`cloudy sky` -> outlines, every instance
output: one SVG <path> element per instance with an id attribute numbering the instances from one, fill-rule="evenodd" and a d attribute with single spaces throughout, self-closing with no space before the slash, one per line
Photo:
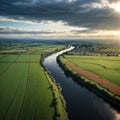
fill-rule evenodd
<path id="1" fill-rule="evenodd" d="M 116 38 L 120 38 L 120 0 L 0 0 L 0 37 L 17 37 L 48 38 Z"/>

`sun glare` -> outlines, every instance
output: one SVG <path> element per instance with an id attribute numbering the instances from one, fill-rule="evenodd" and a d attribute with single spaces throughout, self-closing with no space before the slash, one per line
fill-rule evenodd
<path id="1" fill-rule="evenodd" d="M 116 2 L 118 3 L 113 3 L 111 7 L 117 12 L 120 12 L 120 2 Z"/>

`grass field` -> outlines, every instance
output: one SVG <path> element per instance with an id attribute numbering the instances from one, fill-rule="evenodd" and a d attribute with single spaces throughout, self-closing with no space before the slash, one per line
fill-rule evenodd
<path id="1" fill-rule="evenodd" d="M 101 77 L 106 79 L 120 86 L 120 57 L 112 56 L 88 56 L 72 55 L 65 55 L 65 58 L 75 64 L 81 68 L 86 70 L 91 71 L 94 73 L 95 73 Z"/>
<path id="2" fill-rule="evenodd" d="M 0 55 L 0 120 L 53 120 L 55 116 L 55 105 L 53 105 L 53 101 L 54 97 L 53 96 L 53 92 L 51 88 L 51 85 L 46 74 L 46 73 L 43 68 L 40 64 L 41 54 L 54 51 L 54 50 L 58 49 L 58 45 L 48 45 L 34 48 L 30 48 L 27 53 L 23 54 L 12 54 Z M 59 46 L 59 50 L 63 48 L 63 46 Z M 35 54 L 32 53 L 35 52 Z M 37 49 L 38 51 L 35 50 Z"/>

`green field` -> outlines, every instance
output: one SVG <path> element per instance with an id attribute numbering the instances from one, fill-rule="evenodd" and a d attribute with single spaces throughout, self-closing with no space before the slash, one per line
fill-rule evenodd
<path id="1" fill-rule="evenodd" d="M 43 68 L 40 64 L 41 54 L 50 52 L 54 51 L 59 48 L 60 49 L 61 49 L 65 46 L 51 45 L 45 45 L 43 46 L 33 47 L 35 48 L 30 47 L 26 53 L 10 54 L 1 54 L 0 57 L 0 120 L 52 120 L 54 119 L 56 110 L 55 105 L 53 105 L 54 95 L 53 97 L 53 92 L 51 88 L 51 85 L 46 74 L 46 73 Z"/>
<path id="2" fill-rule="evenodd" d="M 91 71 L 94 73 L 98 74 L 99 76 L 108 80 L 120 86 L 120 57 L 112 56 L 88 56 L 72 55 L 65 55 L 65 58 L 78 66 L 83 69 Z"/>

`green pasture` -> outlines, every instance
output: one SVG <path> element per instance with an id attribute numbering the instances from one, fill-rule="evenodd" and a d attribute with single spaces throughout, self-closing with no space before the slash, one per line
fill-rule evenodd
<path id="1" fill-rule="evenodd" d="M 29 55 L 19 55 L 19 56 L 15 62 L 29 62 Z"/>
<path id="2" fill-rule="evenodd" d="M 72 62 L 81 68 L 87 70 L 91 71 L 97 74 L 101 77 L 106 79 L 120 86 L 120 57 L 116 56 L 88 56 L 72 55 L 65 55 L 65 59 L 66 59 Z"/>
<path id="3" fill-rule="evenodd" d="M 1 74 L 0 79 L 0 120 L 34 120 L 36 116 L 36 120 L 41 120 L 39 119 L 46 120 L 52 120 L 55 112 L 55 108 L 52 105 L 53 97 L 49 82 L 42 67 L 41 67 L 39 63 L 40 55 L 19 55 L 21 56 L 10 55 L 10 61 L 14 60 L 13 61 L 12 63 L 0 63 L 0 70 Z M 14 59 L 16 59 L 16 57 L 19 57 L 18 58 L 15 63 Z M 30 56 L 30 62 L 29 60 L 29 56 Z M 32 62 L 37 62 L 35 63 L 30 63 Z"/>
<path id="4" fill-rule="evenodd" d="M 29 66 L 28 78 L 26 86 L 26 90 L 24 94 L 24 99 L 21 108 L 19 118 L 22 120 L 34 120 L 34 116 L 36 119 L 37 120 L 52 120 L 54 115 L 55 110 L 53 106 L 51 105 L 53 100 L 52 92 L 50 88 L 50 85 L 48 81 L 44 71 L 42 67 L 39 67 L 38 63 L 31 63 Z"/>
<path id="5" fill-rule="evenodd" d="M 0 120 L 12 120 L 16 119 L 19 112 L 19 111 L 23 97 L 24 97 L 24 93 L 27 81 L 28 64 L 17 64 L 15 63 L 11 65 L 7 71 L 0 76 Z"/>
<path id="6" fill-rule="evenodd" d="M 12 62 L 16 61 L 19 55 L 6 55 L 5 57 L 1 57 L 0 59 L 0 63 L 8 62 Z"/>
<path id="7" fill-rule="evenodd" d="M 2 58 L 2 56 L 6 56 L 6 54 L 23 54 L 21 55 L 26 54 L 34 54 L 32 55 L 39 54 L 43 54 L 43 53 L 45 54 L 49 52 L 52 52 L 56 50 L 60 50 L 66 47 L 64 45 L 60 45 L 59 43 L 59 45 L 55 44 L 49 44 L 45 43 L 47 44 L 41 43 L 29 43 L 23 44 L 17 43 L 19 44 L 14 44 L 9 46 L 9 45 L 4 47 L 4 45 L 2 49 L 0 49 L 0 58 Z"/>
<path id="8" fill-rule="evenodd" d="M 54 98 L 50 83 L 46 74 L 46 73 L 43 68 L 40 64 L 41 54 L 54 51 L 59 48 L 60 49 L 64 48 L 62 47 L 64 46 L 52 45 L 48 45 L 44 46 L 39 46 L 35 48 L 30 47 L 28 52 L 25 54 L 0 54 L 0 120 L 53 120 L 55 116 L 55 106 L 53 103 Z"/>

